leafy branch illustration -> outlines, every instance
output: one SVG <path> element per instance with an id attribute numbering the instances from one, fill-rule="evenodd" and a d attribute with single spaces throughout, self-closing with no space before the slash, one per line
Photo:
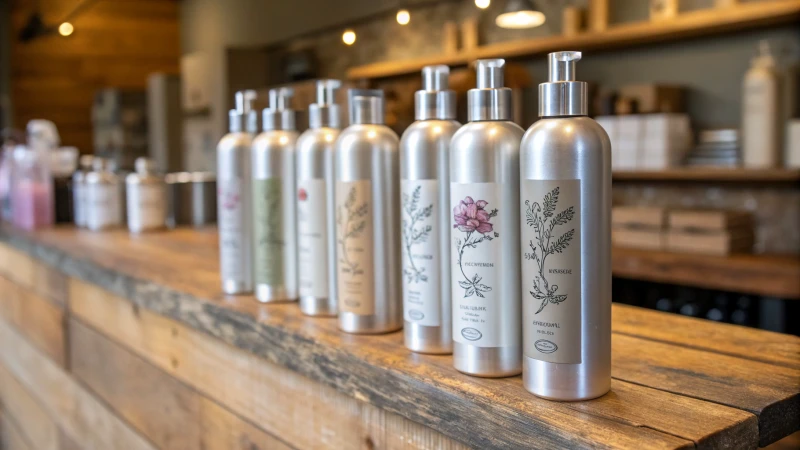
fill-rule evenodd
<path id="1" fill-rule="evenodd" d="M 410 197 L 404 192 L 402 196 L 402 205 L 403 211 L 409 218 L 402 218 L 402 234 L 403 242 L 409 262 L 409 266 L 403 269 L 409 283 L 428 282 L 428 276 L 424 273 L 426 268 L 420 268 L 416 266 L 412 257 L 411 248 L 415 245 L 426 242 L 432 230 L 432 226 L 421 224 L 420 222 L 430 217 L 434 206 L 431 204 L 421 209 L 418 209 L 421 192 L 421 186 L 417 186 Z M 421 227 L 416 227 L 419 223 Z"/>
<path id="2" fill-rule="evenodd" d="M 344 204 L 340 206 L 337 215 L 337 223 L 341 231 L 338 242 L 342 249 L 341 253 L 342 257 L 340 260 L 343 264 L 347 265 L 352 274 L 357 274 L 362 272 L 356 262 L 350 260 L 347 249 L 347 243 L 350 239 L 358 236 L 364 232 L 366 228 L 366 216 L 368 212 L 368 206 L 366 202 L 356 206 L 356 190 L 354 186 L 350 191 Z M 343 214 L 347 217 L 343 219 Z"/>
<path id="3" fill-rule="evenodd" d="M 574 235 L 574 229 L 569 230 L 550 243 L 555 227 L 566 224 L 574 218 L 574 206 L 555 214 L 559 193 L 559 187 L 557 187 L 543 197 L 542 205 L 536 202 L 531 204 L 529 200 L 525 200 L 526 210 L 526 221 L 528 226 L 532 226 L 536 234 L 536 243 L 532 240 L 528 243 L 533 253 L 526 253 L 526 258 L 536 261 L 538 268 L 538 274 L 533 281 L 534 291 L 530 291 L 531 296 L 542 302 L 535 314 L 541 312 L 548 303 L 559 304 L 567 299 L 567 294 L 557 294 L 559 286 L 554 283 L 551 287 L 544 274 L 546 257 L 555 253 L 560 253 L 568 247 Z"/>
<path id="4" fill-rule="evenodd" d="M 464 299 L 475 295 L 481 298 L 485 297 L 483 293 L 492 291 L 492 287 L 482 283 L 482 278 L 476 272 L 471 278 L 465 273 L 462 262 L 465 250 L 470 248 L 475 249 L 479 243 L 499 237 L 498 233 L 493 231 L 493 224 L 488 221 L 499 213 L 496 208 L 488 212 L 485 208 L 489 203 L 483 200 L 475 201 L 468 195 L 453 210 L 455 224 L 452 226 L 467 234 L 463 242 L 460 238 L 456 238 L 456 246 L 458 253 L 458 265 L 464 279 L 458 282 L 461 287 L 465 289 Z"/>
<path id="5" fill-rule="evenodd" d="M 284 242 L 281 230 L 282 230 L 281 198 L 281 193 L 279 187 L 272 185 L 266 187 L 264 194 L 265 208 L 265 222 L 264 234 L 262 238 L 261 244 L 272 247 L 277 246 L 283 246 Z"/>

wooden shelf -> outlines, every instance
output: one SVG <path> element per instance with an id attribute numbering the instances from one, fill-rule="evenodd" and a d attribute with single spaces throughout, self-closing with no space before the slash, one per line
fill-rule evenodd
<path id="1" fill-rule="evenodd" d="M 733 255 L 725 257 L 643 250 L 614 247 L 612 254 L 612 269 L 614 276 L 618 277 L 745 293 L 750 294 L 792 299 L 800 299 L 800 257 L 788 255 Z"/>
<path id="2" fill-rule="evenodd" d="M 746 29 L 771 26 L 800 21 L 800 0 L 776 0 L 768 3 L 746 3 L 726 9 L 709 9 L 684 13 L 674 19 L 656 22 L 649 21 L 617 25 L 602 32 L 587 32 L 570 37 L 558 35 L 502 42 L 479 47 L 473 50 L 451 55 L 432 56 L 396 61 L 379 62 L 350 68 L 347 72 L 347 79 L 364 79 L 389 77 L 417 72 L 427 65 L 442 64 L 453 66 L 465 65 L 477 59 L 486 58 L 511 58 L 537 55 L 559 50 L 587 50 L 600 49 L 604 50 L 708 36 Z"/>
<path id="3" fill-rule="evenodd" d="M 664 170 L 644 171 L 635 170 L 627 171 L 614 171 L 613 176 L 613 181 L 695 181 L 730 182 L 766 182 L 795 183 L 800 182 L 800 169 L 754 169 L 732 168 L 677 168 Z"/>

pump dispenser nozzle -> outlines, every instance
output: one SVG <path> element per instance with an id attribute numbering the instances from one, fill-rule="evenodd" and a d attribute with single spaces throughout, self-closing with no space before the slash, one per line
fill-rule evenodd
<path id="1" fill-rule="evenodd" d="M 263 131 L 280 130 L 294 130 L 295 126 L 295 113 L 291 108 L 291 98 L 294 94 L 294 89 L 286 87 L 271 89 L 269 92 L 269 108 L 264 109 L 262 113 Z"/>
<path id="2" fill-rule="evenodd" d="M 455 110 L 455 93 L 449 89 L 449 67 L 442 65 L 424 67 L 422 71 L 422 90 L 415 92 L 415 116 L 416 120 L 425 120 L 434 119 L 445 120 L 454 119 L 456 115 Z"/>
<path id="3" fill-rule="evenodd" d="M 239 91 L 235 93 L 235 109 L 229 110 L 229 131 L 232 133 L 240 132 L 246 128 L 248 132 L 255 132 L 256 130 L 252 123 L 257 117 L 252 110 L 252 104 L 258 95 L 255 90 L 246 90 L 244 91 Z M 245 127 L 245 119 L 247 123 Z"/>
<path id="4" fill-rule="evenodd" d="M 490 60 L 478 60 L 476 64 L 477 89 L 503 88 L 504 79 L 504 70 L 505 60 L 501 59 L 494 59 Z"/>
<path id="5" fill-rule="evenodd" d="M 309 105 L 309 128 L 315 129 L 325 127 L 336 128 L 340 128 L 340 111 L 339 106 L 335 101 L 335 93 L 341 86 L 341 81 L 334 79 L 317 80 L 316 87 L 316 92 L 317 102 Z"/>
<path id="6" fill-rule="evenodd" d="M 354 89 L 349 89 L 348 93 L 350 124 L 373 124 L 384 125 L 384 94 L 382 90 Z"/>
<path id="7" fill-rule="evenodd" d="M 476 67 L 477 88 L 468 91 L 468 121 L 511 121 L 511 90 L 503 86 L 504 80 L 504 71 L 505 59 L 491 59 L 489 60 L 477 60 Z"/>
<path id="8" fill-rule="evenodd" d="M 576 80 L 576 62 L 580 60 L 582 56 L 581 52 L 573 51 L 552 52 L 548 56 L 548 66 L 549 82 L 539 84 L 539 117 L 568 116 L 584 116 L 588 114 L 587 97 L 587 84 Z"/>

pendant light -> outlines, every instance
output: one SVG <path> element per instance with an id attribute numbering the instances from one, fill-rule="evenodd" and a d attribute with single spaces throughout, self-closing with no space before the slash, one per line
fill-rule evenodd
<path id="1" fill-rule="evenodd" d="M 538 27 L 545 22 L 545 15 L 540 11 L 536 10 L 530 0 L 509 0 L 503 13 L 497 16 L 495 22 L 498 27 L 510 29 L 521 29 Z"/>

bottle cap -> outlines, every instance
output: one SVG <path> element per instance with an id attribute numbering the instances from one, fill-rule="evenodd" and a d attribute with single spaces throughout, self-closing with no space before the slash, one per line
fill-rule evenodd
<path id="1" fill-rule="evenodd" d="M 587 83 L 576 81 L 576 62 L 582 58 L 581 52 L 574 51 L 553 52 L 548 55 L 549 82 L 539 84 L 539 117 L 569 116 L 584 116 L 588 114 L 587 95 Z"/>
<path id="2" fill-rule="evenodd" d="M 110 166 L 109 164 L 109 160 L 107 158 L 95 157 L 94 157 L 92 161 L 92 170 L 95 171 L 101 171 L 108 170 Z"/>
<path id="3" fill-rule="evenodd" d="M 420 120 L 437 119 L 442 120 L 455 119 L 456 115 L 455 106 L 455 93 L 448 89 L 449 66 L 438 65 L 436 66 L 427 66 L 422 69 L 422 75 L 423 81 L 422 90 L 415 92 L 415 119 Z"/>
<path id="4" fill-rule="evenodd" d="M 348 89 L 349 113 L 350 125 L 361 124 L 375 124 L 384 125 L 384 95 L 383 90 Z"/>
<path id="5" fill-rule="evenodd" d="M 80 156 L 79 161 L 79 165 L 80 169 L 85 171 L 90 170 L 93 166 L 94 155 L 91 155 L 88 154 Z"/>
<path id="6" fill-rule="evenodd" d="M 325 127 L 336 128 L 340 128 L 340 110 L 339 105 L 335 103 L 335 93 L 341 86 L 341 81 L 333 79 L 326 79 L 324 80 L 318 80 L 316 84 L 316 103 L 309 105 L 309 127 L 313 129 Z"/>
<path id="7" fill-rule="evenodd" d="M 252 109 L 252 104 L 258 94 L 253 90 L 241 91 L 235 93 L 235 109 L 229 110 L 229 131 L 232 133 L 242 132 L 244 130 L 251 132 L 250 113 Z M 245 124 L 245 118 L 247 118 L 247 124 Z"/>
<path id="8" fill-rule="evenodd" d="M 501 59 L 490 59 L 488 60 L 477 60 L 476 67 L 477 87 L 468 91 L 468 118 L 469 122 L 478 121 L 506 121 L 511 120 L 511 113 L 512 97 L 510 89 L 503 86 L 503 79 L 505 60 Z"/>
<path id="9" fill-rule="evenodd" d="M 282 88 L 272 89 L 269 92 L 269 108 L 264 109 L 262 113 L 262 127 L 264 131 L 281 130 L 295 130 L 295 111 L 291 109 L 291 98 L 294 94 L 293 88 L 283 87 Z"/>
<path id="10" fill-rule="evenodd" d="M 144 174 L 151 173 L 155 171 L 156 167 L 155 161 L 149 158 L 141 157 L 136 159 L 134 164 L 136 173 L 139 174 Z"/>

